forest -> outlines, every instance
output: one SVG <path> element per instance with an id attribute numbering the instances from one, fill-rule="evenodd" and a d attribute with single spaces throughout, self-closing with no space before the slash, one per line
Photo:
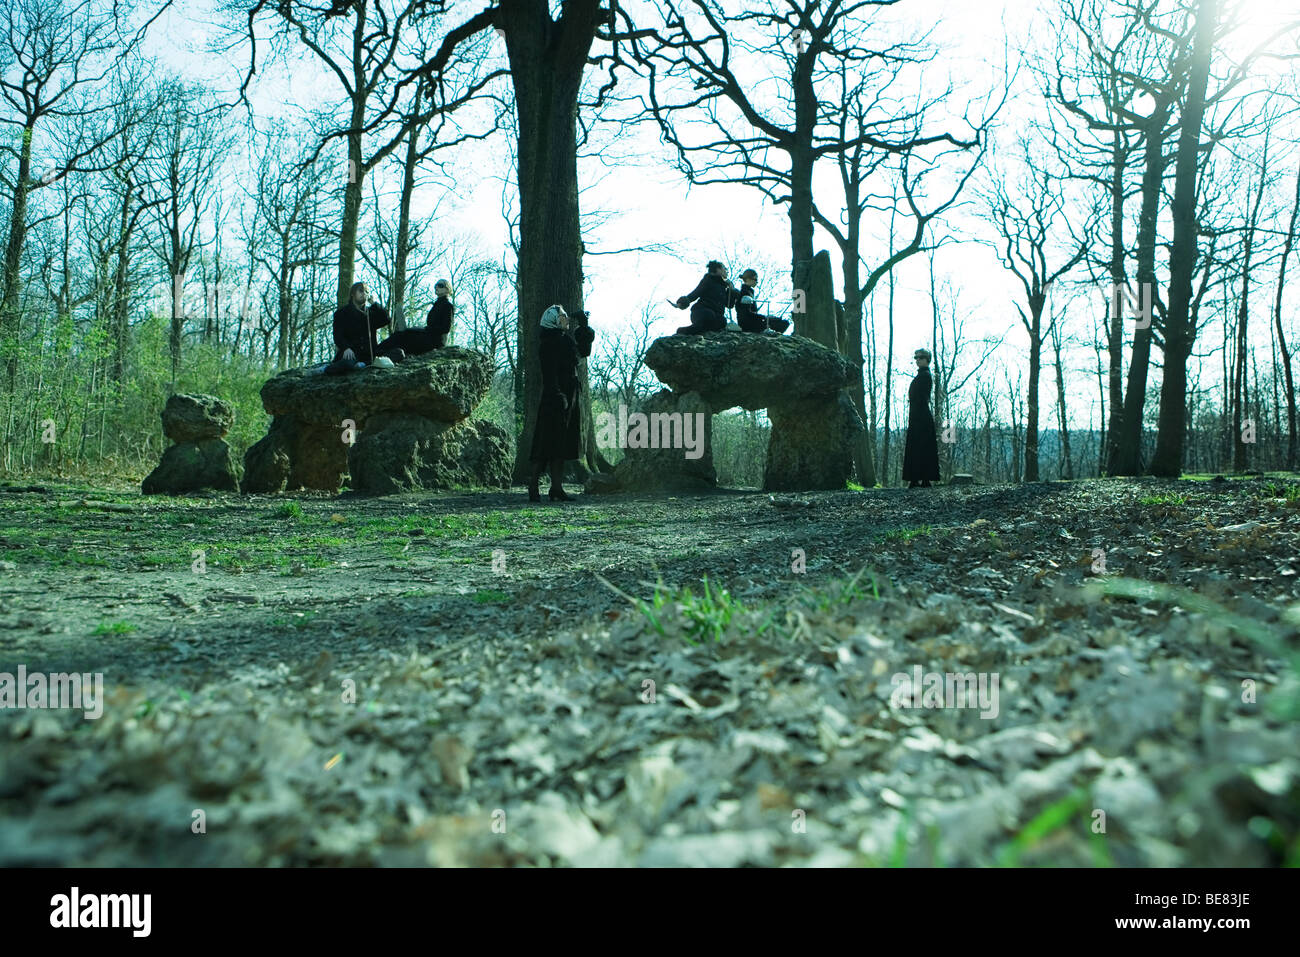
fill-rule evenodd
<path id="1" fill-rule="evenodd" d="M 7 865 L 860 866 L 1295 866 L 1300 863 L 1300 483 L 1294 350 L 1300 330 L 1300 7 L 1261 0 L 367 0 L 9 0 L 0 52 L 0 428 L 0 861 Z M 639 450 L 601 426 L 634 409 L 700 416 L 707 451 Z M 22 673 L 100 677 L 96 717 L 24 698 Z M 444 297 L 452 304 L 446 343 L 389 362 L 369 323 L 378 314 L 394 342 L 417 342 Z M 159 476 L 188 446 L 220 479 L 169 488 Z M 338 331 L 347 308 L 364 317 L 369 342 L 352 351 Z M 555 386 L 555 342 L 577 343 L 571 386 Z M 698 324 L 714 278 L 724 297 L 708 333 Z M 553 449 L 557 414 L 572 431 L 572 452 Z M 742 331 L 758 308 L 771 329 Z M 550 462 L 550 499 L 533 505 Z"/>

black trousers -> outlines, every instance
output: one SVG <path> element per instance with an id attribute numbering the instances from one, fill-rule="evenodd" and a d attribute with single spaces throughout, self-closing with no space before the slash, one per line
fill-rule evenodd
<path id="1" fill-rule="evenodd" d="M 420 355 L 442 347 L 441 337 L 426 328 L 414 327 L 394 333 L 378 344 L 381 353 L 388 349 L 400 348 L 408 355 Z"/>
<path id="2" fill-rule="evenodd" d="M 691 325 L 676 329 L 677 334 L 691 335 L 702 334 L 706 332 L 713 332 L 724 331 L 726 327 L 725 320 L 721 314 L 706 306 L 702 306 L 697 303 L 691 310 Z"/>

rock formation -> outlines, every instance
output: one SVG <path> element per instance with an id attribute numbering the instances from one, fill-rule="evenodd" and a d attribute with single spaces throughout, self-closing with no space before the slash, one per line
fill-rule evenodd
<path id="1" fill-rule="evenodd" d="M 243 491 L 267 493 L 306 488 L 338 492 L 346 475 L 350 474 L 352 489 L 376 494 L 464 486 L 507 487 L 512 456 L 510 436 L 491 423 L 466 421 L 487 393 L 494 373 L 490 358 L 478 351 L 450 347 L 410 358 L 392 368 L 368 368 L 341 376 L 328 376 L 311 369 L 289 369 L 267 381 L 260 392 L 265 410 L 274 417 L 266 436 L 247 450 Z"/>
<path id="2" fill-rule="evenodd" d="M 224 400 L 208 395 L 175 394 L 169 397 L 161 414 L 164 434 L 175 443 L 166 450 L 159 465 L 142 481 L 142 493 L 147 494 L 182 494 L 208 489 L 223 491 L 238 491 L 239 485 L 236 463 L 224 438 L 234 420 L 234 409 Z"/>
<path id="3" fill-rule="evenodd" d="M 772 425 L 764 477 L 765 490 L 843 489 L 852 472 L 852 442 L 863 425 L 843 390 L 848 380 L 848 364 L 835 352 L 804 337 L 724 332 L 695 336 L 673 336 L 656 339 L 645 356 L 645 363 L 668 388 L 648 401 L 641 412 L 704 412 L 708 416 L 731 408 L 766 409 Z M 689 460 L 682 449 L 629 448 L 612 476 L 590 481 L 589 491 L 707 488 L 715 484 L 710 443 L 711 429 L 706 432 L 704 455 Z"/>

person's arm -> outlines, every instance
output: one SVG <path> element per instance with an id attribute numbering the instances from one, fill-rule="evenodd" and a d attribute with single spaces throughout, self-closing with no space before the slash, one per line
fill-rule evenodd
<path id="1" fill-rule="evenodd" d="M 376 330 L 383 327 L 388 326 L 391 322 L 391 317 L 388 311 L 382 306 L 376 303 L 372 303 L 369 308 L 369 319 L 372 330 Z"/>
<path id="2" fill-rule="evenodd" d="M 703 294 L 705 285 L 709 278 L 707 274 L 690 293 L 677 299 L 676 306 L 681 310 L 686 308 Z"/>

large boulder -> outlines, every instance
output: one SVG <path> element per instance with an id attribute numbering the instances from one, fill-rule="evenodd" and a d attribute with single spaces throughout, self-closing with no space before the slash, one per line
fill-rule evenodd
<path id="1" fill-rule="evenodd" d="M 472 487 L 507 488 L 510 484 L 513 455 L 510 438 L 498 425 L 481 420 L 446 423 L 405 412 L 390 412 L 371 416 L 347 456 L 354 490 L 377 494 L 389 494 L 408 490 Z"/>
<path id="2" fill-rule="evenodd" d="M 235 460 L 227 443 L 222 438 L 211 438 L 198 442 L 182 442 L 172 445 L 164 452 L 161 462 L 142 482 L 142 493 L 150 495 L 158 494 L 179 495 L 203 490 L 238 491 L 239 487 Z"/>
<path id="3" fill-rule="evenodd" d="M 673 391 L 656 397 L 662 408 L 676 408 L 693 393 L 702 407 L 713 414 L 736 406 L 749 410 L 766 409 L 772 425 L 764 481 L 766 490 L 842 489 L 852 474 L 852 447 L 863 426 L 844 390 L 849 380 L 849 365 L 838 353 L 803 336 L 782 336 L 726 332 L 692 336 L 674 336 L 657 339 L 646 353 L 645 364 Z M 641 456 L 624 470 L 639 475 L 652 470 L 641 466 Z M 672 476 L 670 487 L 680 487 L 681 474 Z M 666 468 L 669 463 L 656 461 L 652 467 Z M 712 470 L 711 447 L 706 456 Z M 654 481 L 653 475 L 640 481 Z"/>
<path id="4" fill-rule="evenodd" d="M 246 452 L 243 490 L 247 493 L 271 493 L 302 488 L 338 492 L 349 473 L 355 490 L 381 493 L 418 488 L 500 485 L 500 447 L 510 445 L 502 430 L 479 423 L 453 434 L 450 427 L 467 419 L 489 391 L 494 370 L 490 357 L 473 350 L 450 347 L 410 358 L 391 368 L 369 368 L 339 376 L 324 375 L 318 368 L 286 370 L 266 382 L 260 392 L 265 410 L 274 416 L 267 435 Z"/>
<path id="5" fill-rule="evenodd" d="M 670 336 L 657 339 L 646 353 L 645 364 L 674 392 L 683 395 L 695 391 L 716 413 L 737 406 L 751 411 L 810 398 L 832 396 L 848 384 L 849 370 L 847 362 L 837 353 L 800 335 L 786 336 L 740 332 L 723 332 L 694 336 Z"/>
<path id="6" fill-rule="evenodd" d="M 234 410 L 230 404 L 219 398 L 208 395 L 173 394 L 168 398 L 161 415 L 165 435 L 175 443 L 165 450 L 159 465 L 143 480 L 141 487 L 143 494 L 179 495 L 204 490 L 239 491 L 239 479 L 237 465 L 229 447 L 223 439 L 234 421 Z"/>
<path id="7" fill-rule="evenodd" d="M 352 418 L 360 429 L 372 414 L 402 410 L 436 421 L 455 422 L 468 418 L 489 391 L 495 369 L 488 355 L 464 348 L 449 347 L 411 358 L 391 368 L 371 367 L 344 375 L 325 375 L 313 369 L 287 369 L 266 382 L 260 394 L 267 413 L 294 417 L 306 423 L 343 429 L 342 421 Z"/>
<path id="8" fill-rule="evenodd" d="M 190 443 L 222 438 L 227 434 L 234 420 L 234 410 L 231 405 L 218 397 L 202 394 L 175 394 L 169 397 L 161 414 L 164 434 L 175 443 Z"/>
<path id="9" fill-rule="evenodd" d="M 309 489 L 338 492 L 348 472 L 348 441 L 354 438 L 354 430 L 311 424 L 287 415 L 274 417 L 266 435 L 247 449 L 242 489 L 244 493 L 276 493 L 289 489 Z"/>
<path id="10" fill-rule="evenodd" d="M 586 489 L 592 492 L 619 491 L 700 491 L 714 489 L 717 483 L 712 454 L 712 411 L 697 392 L 679 396 L 665 388 L 646 401 L 635 412 L 603 413 L 597 419 L 597 443 L 600 448 L 619 447 L 626 452 L 611 474 L 599 474 L 588 479 Z"/>

